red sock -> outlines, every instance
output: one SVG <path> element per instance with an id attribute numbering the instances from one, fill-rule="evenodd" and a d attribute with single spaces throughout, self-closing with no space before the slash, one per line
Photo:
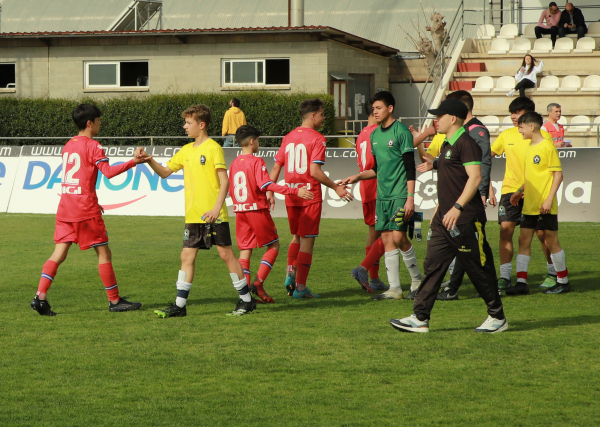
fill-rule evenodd
<path id="1" fill-rule="evenodd" d="M 42 293 L 46 294 L 52 283 L 57 272 L 58 268 L 58 264 L 54 261 L 48 260 L 44 265 L 42 271 L 41 277 L 39 282 L 38 289 L 36 295 L 38 295 Z"/>
<path id="2" fill-rule="evenodd" d="M 251 272 L 250 269 L 250 260 L 248 259 L 244 259 L 240 258 L 239 261 L 242 267 L 244 275 L 246 278 L 247 284 L 249 285 L 251 284 L 250 279 Z"/>
<path id="3" fill-rule="evenodd" d="M 524 272 L 517 272 L 517 281 L 520 282 L 527 283 L 528 273 L 527 271 L 522 271 Z"/>
<path id="4" fill-rule="evenodd" d="M 369 275 L 371 279 L 378 279 L 379 277 L 379 264 L 380 266 L 379 260 L 367 271 L 369 271 Z M 368 256 L 372 246 L 367 246 L 366 249 L 366 256 Z"/>
<path id="5" fill-rule="evenodd" d="M 120 300 L 118 286 L 115 274 L 113 268 L 112 263 L 108 262 L 110 263 L 99 264 L 98 268 L 100 277 L 104 285 L 109 301 Z"/>
<path id="6" fill-rule="evenodd" d="M 298 255 L 296 264 L 297 268 L 296 284 L 305 286 L 310 269 L 312 260 L 312 254 L 303 252 L 299 252 Z"/>
<path id="7" fill-rule="evenodd" d="M 381 238 L 378 238 L 371 247 L 371 249 L 361 264 L 364 268 L 370 271 L 377 264 L 378 266 L 380 258 L 385 254 L 385 249 Z M 376 277 L 370 276 L 374 279 Z"/>
<path id="8" fill-rule="evenodd" d="M 297 258 L 299 254 L 300 244 L 295 243 L 291 243 L 289 246 L 288 250 L 287 259 L 287 271 L 290 272 L 292 271 L 292 266 L 296 266 L 297 260 Z"/>
<path id="9" fill-rule="evenodd" d="M 262 259 L 257 275 L 260 281 L 263 282 L 265 281 L 271 271 L 272 268 L 278 255 L 278 249 L 268 249 L 265 253 Z"/>

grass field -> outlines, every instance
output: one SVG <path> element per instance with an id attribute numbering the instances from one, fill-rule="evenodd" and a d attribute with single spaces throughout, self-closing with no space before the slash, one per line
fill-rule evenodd
<path id="1" fill-rule="evenodd" d="M 322 299 L 310 301 L 289 300 L 282 285 L 288 236 L 285 219 L 276 220 L 282 236 L 282 252 L 266 286 L 277 304 L 259 307 L 256 313 L 234 319 L 223 315 L 233 308 L 238 297 L 215 250 L 200 253 L 186 318 L 158 319 L 152 311 L 174 299 L 183 225 L 183 218 L 105 217 L 121 294 L 144 304 L 140 312 L 109 313 L 94 254 L 74 247 L 60 270 L 48 296 L 57 317 L 41 317 L 28 307 L 36 290 L 42 265 L 51 253 L 54 216 L 0 214 L 0 376 L 0 426 L 521 426 L 595 426 L 600 422 L 600 402 L 598 249 L 600 229 L 597 224 L 561 223 L 561 241 L 566 253 L 573 293 L 566 295 L 543 295 L 535 286 L 546 270 L 539 248 L 535 245 L 530 270 L 531 296 L 503 299 L 510 328 L 505 334 L 483 335 L 472 332 L 487 316 L 482 300 L 468 298 L 475 292 L 471 284 L 460 289 L 461 301 L 437 303 L 432 314 L 430 334 L 401 334 L 388 325 L 391 318 L 410 315 L 412 301 L 372 301 L 350 277 L 350 270 L 360 262 L 367 230 L 360 220 L 323 220 L 308 283 Z M 487 233 L 497 256 L 498 225 L 490 222 Z M 427 244 L 415 244 L 421 266 Z M 401 277 L 405 290 L 409 274 L 402 264 Z M 253 272 L 260 261 L 255 257 Z"/>

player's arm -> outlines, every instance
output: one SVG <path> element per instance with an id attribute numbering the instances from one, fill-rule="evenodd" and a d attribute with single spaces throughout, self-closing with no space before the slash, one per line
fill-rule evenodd
<path id="1" fill-rule="evenodd" d="M 477 162 L 472 162 L 477 164 L 464 165 L 468 178 L 468 179 L 464 189 L 461 195 L 456 202 L 460 205 L 464 207 L 476 194 L 481 181 L 481 165 Z M 444 226 L 449 230 L 455 227 L 456 223 L 460 217 L 461 211 L 454 207 L 452 207 L 445 215 L 443 222 Z"/>
<path id="2" fill-rule="evenodd" d="M 413 136 L 413 143 L 414 147 L 418 147 L 422 145 L 423 141 L 428 137 L 436 134 L 435 126 L 425 126 L 422 130 L 420 127 L 417 132 L 412 125 L 408 128 Z"/>
<path id="3" fill-rule="evenodd" d="M 510 198 L 510 202 L 513 206 L 517 206 L 519 202 L 524 196 L 524 184 L 519 188 L 512 194 Z"/>
<path id="4" fill-rule="evenodd" d="M 321 168 L 321 164 L 315 163 L 311 163 L 310 168 L 310 172 L 312 177 L 322 184 L 334 190 L 339 197 L 343 200 L 350 201 L 354 199 L 351 193 L 347 191 L 345 184 L 339 184 L 334 182 L 323 172 Z"/>
<path id="5" fill-rule="evenodd" d="M 490 178 L 489 189 L 489 202 L 491 206 L 495 208 L 497 205 L 497 200 L 495 195 L 495 191 L 493 187 L 491 179 Z"/>
<path id="6" fill-rule="evenodd" d="M 553 201 L 560 186 L 563 180 L 563 175 L 562 171 L 553 171 L 553 182 L 548 196 L 546 200 L 544 201 L 540 210 L 540 214 L 549 214 L 551 211 Z"/>
<path id="7" fill-rule="evenodd" d="M 148 159 L 141 163 L 147 162 L 152 169 L 162 178 L 166 178 L 171 175 L 174 171 L 170 167 L 161 165 L 153 159 L 153 156 L 149 156 L 142 147 L 138 147 L 134 153 L 134 159 Z"/>
<path id="8" fill-rule="evenodd" d="M 213 209 L 205 213 L 202 217 L 205 222 L 209 223 L 213 223 L 217 220 L 219 216 L 227 195 L 230 185 L 229 180 L 227 174 L 227 170 L 223 168 L 217 168 L 216 170 L 220 183 L 220 187 L 218 197 Z"/>
<path id="9" fill-rule="evenodd" d="M 282 186 L 272 182 L 262 188 L 261 187 L 261 191 L 266 192 L 272 192 L 284 195 L 295 195 L 304 199 L 309 200 L 313 199 L 314 195 L 305 187 L 299 188 L 300 189 L 295 188 L 291 188 L 287 186 Z"/>

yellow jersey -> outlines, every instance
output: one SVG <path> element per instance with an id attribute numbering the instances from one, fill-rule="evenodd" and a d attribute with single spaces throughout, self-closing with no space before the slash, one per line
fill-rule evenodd
<path id="1" fill-rule="evenodd" d="M 523 185 L 524 179 L 524 161 L 526 152 L 531 142 L 530 140 L 525 140 L 518 130 L 518 127 L 513 127 L 502 132 L 494 142 L 491 147 L 491 151 L 497 155 L 501 155 L 505 152 L 506 164 L 505 173 L 503 181 L 501 193 L 502 195 L 515 192 Z M 542 135 L 546 138 L 551 137 L 549 133 L 541 131 Z"/>
<path id="2" fill-rule="evenodd" d="M 526 215 L 539 215 L 542 205 L 549 195 L 553 182 L 554 175 L 553 172 L 562 171 L 561 163 L 559 157 L 558 152 L 552 141 L 552 137 L 546 137 L 543 141 L 535 145 L 530 145 L 526 151 L 524 177 L 524 203 L 522 213 Z M 550 214 L 558 214 L 557 198 L 555 196 L 553 200 Z"/>
<path id="3" fill-rule="evenodd" d="M 441 150 L 441 147 L 447 135 L 439 133 L 435 135 L 427 149 L 426 153 L 431 155 L 435 159 L 439 154 Z"/>
<path id="4" fill-rule="evenodd" d="M 185 215 L 185 223 L 206 223 L 201 218 L 203 214 L 213 209 L 217 200 L 220 188 L 220 182 L 216 169 L 227 169 L 224 157 L 224 152 L 221 146 L 211 138 L 196 147 L 193 142 L 186 145 L 167 162 L 167 166 L 174 172 L 184 169 Z M 228 215 L 225 203 L 223 203 L 218 220 L 228 223 Z"/>

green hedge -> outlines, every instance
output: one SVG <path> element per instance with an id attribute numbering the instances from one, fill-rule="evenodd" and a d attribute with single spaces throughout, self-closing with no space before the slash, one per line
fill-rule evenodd
<path id="1" fill-rule="evenodd" d="M 245 113 L 248 123 L 258 128 L 263 135 L 272 136 L 284 135 L 299 125 L 301 121 L 298 109 L 300 102 L 306 99 L 318 97 L 324 101 L 326 120 L 321 131 L 328 136 L 335 132 L 333 99 L 331 95 L 315 94 L 285 94 L 262 91 L 247 91 L 236 93 L 197 93 L 152 95 L 143 97 L 135 96 L 93 99 L 88 97 L 78 100 L 39 98 L 0 98 L 0 137 L 68 137 L 74 134 L 76 130 L 71 118 L 71 113 L 77 104 L 84 102 L 97 104 L 103 112 L 101 132 L 99 136 L 185 136 L 181 112 L 191 105 L 202 103 L 210 107 L 212 112 L 212 122 L 209 128 L 209 135 L 221 136 L 222 120 L 231 98 L 236 96 L 241 102 L 241 108 Z M 65 141 L 33 140 L 0 140 L 0 145 L 40 145 L 63 144 Z M 114 145 L 147 144 L 147 142 L 128 140 L 103 140 L 103 144 Z M 154 145 L 182 145 L 186 140 L 165 140 L 154 140 Z M 278 146 L 281 140 L 263 139 L 262 146 Z"/>

